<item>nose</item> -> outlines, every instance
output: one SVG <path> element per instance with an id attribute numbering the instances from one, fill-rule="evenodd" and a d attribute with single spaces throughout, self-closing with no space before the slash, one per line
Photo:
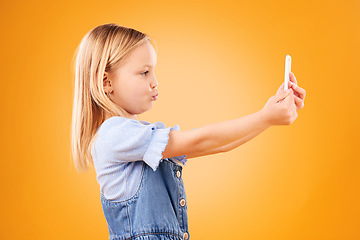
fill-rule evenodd
<path id="1" fill-rule="evenodd" d="M 151 88 L 157 88 L 158 84 L 156 77 L 154 77 L 152 83 L 151 84 Z"/>

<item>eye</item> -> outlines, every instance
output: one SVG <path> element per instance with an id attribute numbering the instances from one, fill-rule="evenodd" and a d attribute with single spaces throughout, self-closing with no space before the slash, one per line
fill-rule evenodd
<path id="1" fill-rule="evenodd" d="M 145 74 L 145 76 L 147 72 L 148 73 L 150 71 L 146 71 L 140 74 Z"/>

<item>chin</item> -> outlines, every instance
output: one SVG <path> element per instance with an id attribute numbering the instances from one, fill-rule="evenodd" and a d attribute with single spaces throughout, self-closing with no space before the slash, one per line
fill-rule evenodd
<path id="1" fill-rule="evenodd" d="M 144 110 L 139 111 L 136 113 L 134 114 L 142 114 L 152 109 L 152 106 Z"/>

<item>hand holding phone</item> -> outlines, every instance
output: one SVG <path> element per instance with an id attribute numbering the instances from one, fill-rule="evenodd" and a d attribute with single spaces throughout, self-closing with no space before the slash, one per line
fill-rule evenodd
<path id="1" fill-rule="evenodd" d="M 284 85 L 284 90 L 285 92 L 288 88 L 289 76 L 290 71 L 291 73 L 291 57 L 290 55 L 286 55 L 285 60 L 285 68 Z"/>

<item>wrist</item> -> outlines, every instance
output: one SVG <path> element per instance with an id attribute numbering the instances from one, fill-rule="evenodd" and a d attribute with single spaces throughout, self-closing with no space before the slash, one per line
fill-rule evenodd
<path id="1" fill-rule="evenodd" d="M 263 109 L 262 108 L 259 112 L 258 110 L 258 114 L 261 122 L 263 123 L 264 127 L 264 128 L 268 128 L 268 127 L 272 126 L 269 116 L 269 113 Z"/>

